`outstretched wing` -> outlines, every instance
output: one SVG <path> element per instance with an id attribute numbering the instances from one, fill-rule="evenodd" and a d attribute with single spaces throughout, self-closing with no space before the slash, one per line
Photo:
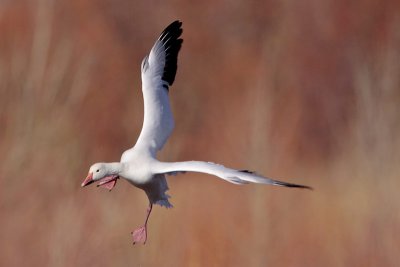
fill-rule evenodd
<path id="1" fill-rule="evenodd" d="M 183 40 L 179 38 L 182 33 L 181 22 L 175 21 L 168 26 L 161 34 L 159 38 L 155 43 L 149 55 L 144 58 L 141 68 L 142 78 L 142 87 L 144 102 L 144 120 L 142 130 L 134 148 L 145 152 L 149 152 L 155 156 L 156 152 L 162 149 L 163 146 L 172 132 L 174 125 L 174 121 L 170 107 L 168 94 L 169 88 L 173 83 L 175 78 L 177 67 L 177 61 L 178 53 L 181 47 Z"/>
<path id="2" fill-rule="evenodd" d="M 186 161 L 184 162 L 172 162 L 174 163 L 157 162 L 154 167 L 156 173 L 164 173 L 173 175 L 178 173 L 190 171 L 191 172 L 197 172 L 204 173 L 216 176 L 234 184 L 241 184 L 254 183 L 274 185 L 281 186 L 302 188 L 313 189 L 308 186 L 284 182 L 275 180 L 261 176 L 253 172 L 246 170 L 237 170 L 225 167 L 221 165 L 209 162 L 195 161 Z"/>

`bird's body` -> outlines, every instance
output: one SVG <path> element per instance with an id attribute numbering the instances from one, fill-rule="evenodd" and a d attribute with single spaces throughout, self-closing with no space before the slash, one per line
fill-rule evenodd
<path id="1" fill-rule="evenodd" d="M 85 186 L 99 180 L 98 185 L 111 190 L 119 178 L 124 178 L 133 185 L 145 191 L 149 199 L 149 206 L 144 226 L 137 229 L 132 233 L 134 242 L 145 242 L 147 238 L 147 222 L 154 203 L 168 208 L 172 207 L 169 201 L 169 197 L 166 193 L 168 186 L 165 176 L 188 172 L 199 172 L 213 175 L 235 184 L 257 183 L 290 187 L 306 188 L 311 189 L 307 186 L 283 182 L 267 178 L 250 171 L 231 169 L 215 163 L 199 161 L 171 162 L 162 162 L 156 159 L 157 152 L 160 151 L 175 127 L 169 101 L 169 88 L 174 82 L 177 66 L 178 53 L 183 40 L 179 38 L 182 32 L 181 22 L 175 21 L 166 28 L 154 45 L 149 55 L 145 57 L 142 63 L 142 88 L 144 100 L 144 117 L 143 128 L 135 145 L 123 153 L 120 162 L 106 163 L 97 163 L 91 166 L 87 177 L 81 185 Z"/>

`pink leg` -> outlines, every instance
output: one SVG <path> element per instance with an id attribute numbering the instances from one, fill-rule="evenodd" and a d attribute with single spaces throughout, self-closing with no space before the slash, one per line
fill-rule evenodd
<path id="1" fill-rule="evenodd" d="M 144 225 L 141 227 L 140 227 L 132 232 L 131 232 L 133 239 L 133 244 L 140 243 L 141 243 L 145 244 L 147 239 L 147 224 L 150 214 L 152 210 L 152 203 L 150 203 L 148 208 L 147 210 L 147 214 Z"/>
<path id="2" fill-rule="evenodd" d="M 103 187 L 109 190 L 110 192 L 113 189 L 117 182 L 117 179 L 119 179 L 119 177 L 118 175 L 114 175 L 112 176 L 108 176 L 103 178 L 97 186 L 98 187 Z"/>

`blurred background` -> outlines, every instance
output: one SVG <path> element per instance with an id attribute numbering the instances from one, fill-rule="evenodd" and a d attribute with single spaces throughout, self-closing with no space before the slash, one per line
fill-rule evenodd
<path id="1" fill-rule="evenodd" d="M 288 0 L 246 1 L 154 1 L 102 0 L 91 1 L 1 0 L 0 8 L 0 266 L 400 266 L 400 227 L 399 195 L 400 120 L 400 2 L 395 0 L 339 1 Z M 170 94 L 176 125 L 174 133 L 158 158 L 165 161 L 207 160 L 242 169 L 249 169 L 276 179 L 313 186 L 314 191 L 252 185 L 238 186 L 202 174 L 189 174 L 168 178 L 173 209 L 155 208 L 149 222 L 149 239 L 146 245 L 132 246 L 130 232 L 143 223 L 148 200 L 144 192 L 121 180 L 112 192 L 94 187 L 80 188 L 91 164 L 100 161 L 118 161 L 122 152 L 134 144 L 142 126 L 143 110 L 140 75 L 140 63 L 164 28 L 177 18 L 183 21 L 183 45 L 179 58 L 178 73 Z"/>

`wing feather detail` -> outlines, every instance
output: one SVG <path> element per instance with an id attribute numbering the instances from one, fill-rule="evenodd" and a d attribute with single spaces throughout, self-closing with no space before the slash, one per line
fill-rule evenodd
<path id="1" fill-rule="evenodd" d="M 144 120 L 142 130 L 135 146 L 135 148 L 144 152 L 149 152 L 154 156 L 163 146 L 172 132 L 174 127 L 174 122 L 168 94 L 169 88 L 173 83 L 176 75 L 178 55 L 183 41 L 180 37 L 182 33 L 182 23 L 179 21 L 175 21 L 168 26 L 162 33 L 152 48 L 150 54 L 143 59 L 141 67 L 142 77 L 142 89 L 144 101 Z"/>
<path id="2" fill-rule="evenodd" d="M 205 173 L 211 175 L 216 176 L 234 184 L 242 184 L 255 183 L 280 186 L 291 187 L 303 188 L 308 189 L 313 189 L 308 186 L 284 182 L 264 177 L 253 172 L 246 170 L 237 170 L 226 167 L 222 165 L 209 162 L 195 161 L 186 161 L 184 162 L 176 162 L 170 163 L 158 162 L 155 167 L 156 172 L 169 174 L 170 173 L 192 172 L 196 172 Z"/>

